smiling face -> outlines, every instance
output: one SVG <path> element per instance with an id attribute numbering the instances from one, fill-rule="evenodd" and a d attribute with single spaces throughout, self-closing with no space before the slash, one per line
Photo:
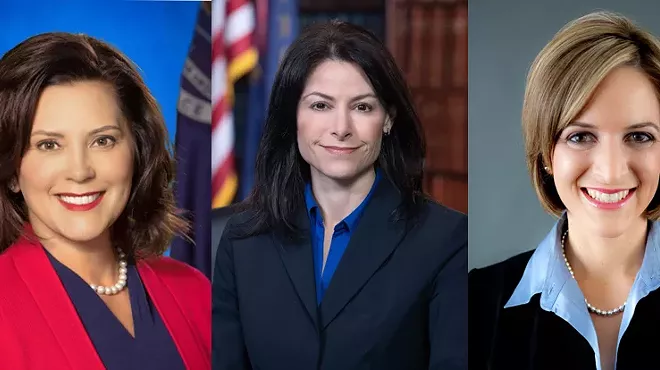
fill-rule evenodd
<path id="1" fill-rule="evenodd" d="M 590 102 L 579 116 L 563 130 L 553 152 L 551 169 L 557 191 L 567 210 L 572 225 L 588 229 L 601 236 L 615 236 L 622 233 L 635 223 L 646 222 L 645 212 L 657 189 L 660 176 L 660 122 L 660 106 L 656 89 L 644 73 L 634 67 L 620 67 L 611 72 L 597 88 Z"/>
<path id="2" fill-rule="evenodd" d="M 359 68 L 350 63 L 328 60 L 319 65 L 309 77 L 298 106 L 297 117 L 297 136 L 298 146 L 302 157 L 310 165 L 312 179 L 328 178 L 341 181 L 352 181 L 369 172 L 379 155 L 383 133 L 391 129 L 390 119 L 386 119 L 386 112 L 376 96 L 373 89 Z"/>
<path id="3" fill-rule="evenodd" d="M 29 147 L 21 161 L 17 191 L 21 191 L 27 205 L 29 220 L 38 236 L 45 238 L 54 238 L 77 242 L 86 242 L 101 237 L 109 237 L 109 228 L 119 216 L 124 209 L 131 191 L 131 184 L 133 173 L 133 141 L 129 128 L 123 119 L 112 86 L 99 82 L 76 82 L 78 83 L 50 86 L 44 90 L 38 103 L 32 129 Z"/>

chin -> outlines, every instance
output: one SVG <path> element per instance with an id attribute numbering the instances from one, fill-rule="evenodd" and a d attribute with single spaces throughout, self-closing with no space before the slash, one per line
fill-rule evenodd
<path id="1" fill-rule="evenodd" d="M 601 214 L 590 217 L 589 227 L 594 234 L 604 238 L 616 238 L 624 234 L 628 231 L 637 223 L 646 220 L 640 216 L 635 217 L 627 212 L 616 212 L 616 211 L 609 214 Z"/>
<path id="2" fill-rule="evenodd" d="M 362 169 L 358 168 L 354 165 L 349 166 L 345 165 L 336 165 L 334 166 L 327 166 L 319 169 L 318 172 L 321 176 L 334 180 L 341 181 L 348 181 L 353 180 L 357 178 L 366 173 L 367 169 Z"/>
<path id="3" fill-rule="evenodd" d="M 60 225 L 54 229 L 63 237 L 69 240 L 80 243 L 89 242 L 98 238 L 108 232 L 108 228 L 97 222 L 72 222 L 65 225 Z"/>

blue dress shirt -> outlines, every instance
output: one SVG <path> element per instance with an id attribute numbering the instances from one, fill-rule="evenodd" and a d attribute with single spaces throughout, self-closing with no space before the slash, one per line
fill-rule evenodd
<path id="1" fill-rule="evenodd" d="M 345 218 L 335 226 L 325 266 L 323 268 L 323 249 L 325 228 L 324 227 L 322 215 L 312 192 L 311 184 L 308 183 L 305 190 L 305 200 L 311 228 L 315 276 L 316 280 L 316 286 L 317 304 L 321 303 L 323 296 L 329 285 L 333 275 L 350 240 L 351 235 L 357 226 L 365 207 L 372 195 L 377 185 L 381 178 L 380 170 L 376 170 L 376 175 L 375 180 L 368 194 L 358 207 Z"/>
<path id="2" fill-rule="evenodd" d="M 596 330 L 586 305 L 584 296 L 577 283 L 572 277 L 565 264 L 561 249 L 561 233 L 565 230 L 566 214 L 564 213 L 535 251 L 529 261 L 519 283 L 504 308 L 527 304 L 534 295 L 541 293 L 540 305 L 543 310 L 553 313 L 564 320 L 583 336 L 591 346 L 595 354 L 596 368 L 601 370 L 600 354 Z M 617 353 L 621 339 L 630 323 L 635 312 L 635 308 L 639 301 L 660 286 L 660 226 L 657 221 L 650 224 L 643 261 L 628 296 L 617 340 Z"/>

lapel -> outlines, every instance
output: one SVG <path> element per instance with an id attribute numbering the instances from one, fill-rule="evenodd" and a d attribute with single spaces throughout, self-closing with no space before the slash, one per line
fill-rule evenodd
<path id="1" fill-rule="evenodd" d="M 300 230 L 300 236 L 292 240 L 287 240 L 274 234 L 273 238 L 283 263 L 298 295 L 306 309 L 315 328 L 318 328 L 319 323 L 316 299 L 316 292 L 313 253 L 312 250 L 309 219 L 303 206 L 299 211 L 294 222 L 295 226 Z"/>
<path id="2" fill-rule="evenodd" d="M 156 309 L 160 315 L 178 350 L 187 369 L 210 369 L 210 360 L 196 339 L 182 309 L 170 288 L 177 285 L 177 281 L 166 276 L 157 274 L 147 261 L 141 261 L 137 265 L 140 276 L 149 295 Z"/>
<path id="3" fill-rule="evenodd" d="M 19 275 L 27 287 L 28 291 L 21 289 L 14 289 L 18 301 L 28 302 L 33 299 L 50 328 L 56 342 L 52 345 L 59 345 L 72 369 L 79 369 L 102 370 L 104 367 L 66 291 L 39 242 L 23 237 L 6 252 L 11 251 Z M 11 286 L 4 288 L 13 289 Z"/>
<path id="4" fill-rule="evenodd" d="M 321 328 L 325 329 L 368 281 L 393 252 L 403 238 L 405 229 L 405 221 L 393 221 L 389 218 L 401 201 L 397 188 L 384 176 L 379 183 L 366 207 L 357 227 L 354 232 L 325 293 L 320 308 Z"/>

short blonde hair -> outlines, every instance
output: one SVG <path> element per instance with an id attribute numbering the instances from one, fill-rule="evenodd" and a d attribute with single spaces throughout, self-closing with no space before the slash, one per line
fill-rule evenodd
<path id="1" fill-rule="evenodd" d="M 612 70 L 622 66 L 634 66 L 644 72 L 660 92 L 660 43 L 654 36 L 640 28 L 626 17 L 610 12 L 595 12 L 574 20 L 563 27 L 543 49 L 535 59 L 528 73 L 522 113 L 522 123 L 527 165 L 533 184 L 542 205 L 550 213 L 558 217 L 566 209 L 558 194 L 551 176 L 545 167 L 550 166 L 554 147 L 563 129 L 583 111 L 597 87 Z M 660 197 L 657 192 L 647 210 L 647 218 L 656 219 L 660 216 Z"/>

